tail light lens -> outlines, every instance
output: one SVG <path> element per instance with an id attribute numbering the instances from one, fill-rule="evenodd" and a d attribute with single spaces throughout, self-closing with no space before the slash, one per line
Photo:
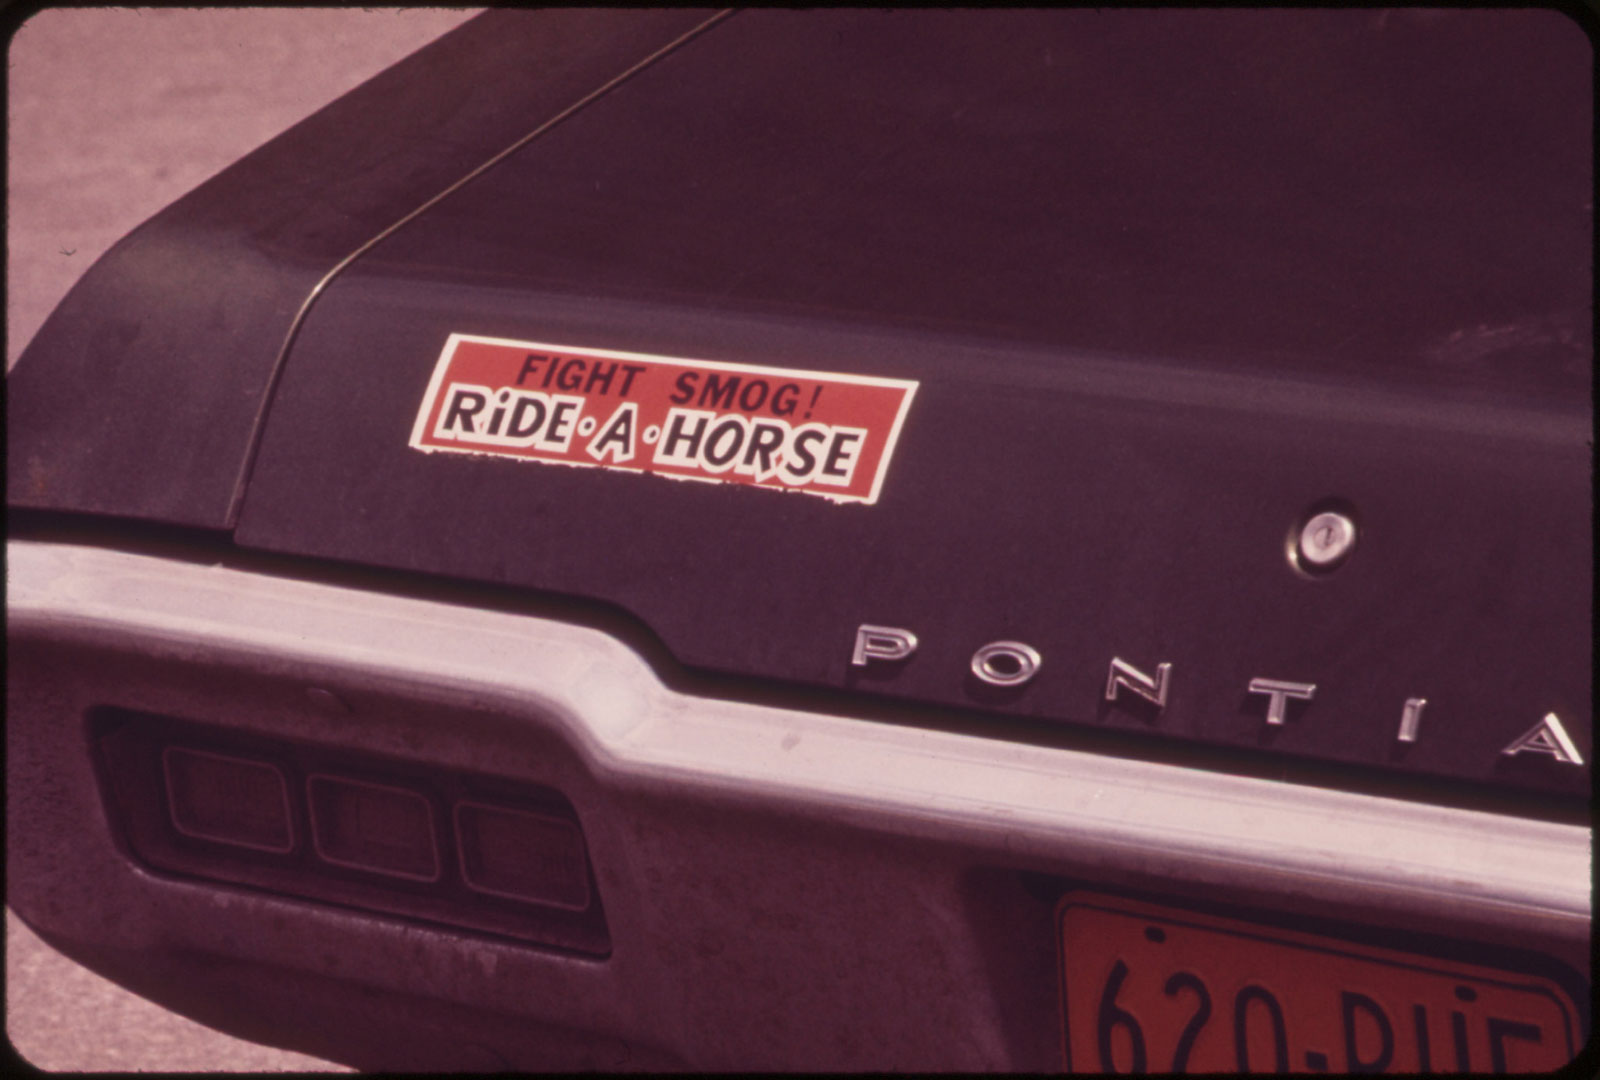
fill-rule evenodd
<path id="1" fill-rule="evenodd" d="M 272 764 L 206 751 L 170 746 L 163 751 L 162 760 L 170 819 L 175 830 L 183 836 L 285 855 L 295 848 L 288 786 L 282 771 Z"/>
<path id="2" fill-rule="evenodd" d="M 108 815 L 130 856 L 153 870 L 598 955 L 609 954 L 609 938 L 580 820 L 568 799 L 551 788 L 438 768 L 418 762 L 259 737 L 186 720 L 113 709 L 95 710 L 90 725 Z"/>
<path id="3" fill-rule="evenodd" d="M 313 775 L 308 780 L 311 829 L 317 854 L 329 863 L 425 882 L 437 881 L 442 876 L 432 810 L 426 797 L 407 789 L 325 775 Z"/>

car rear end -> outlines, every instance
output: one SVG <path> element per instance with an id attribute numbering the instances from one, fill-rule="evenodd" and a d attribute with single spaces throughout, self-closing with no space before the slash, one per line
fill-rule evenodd
<path id="1" fill-rule="evenodd" d="M 380 76 L 167 209 L 86 274 L 9 378 L 8 901 L 47 941 L 126 986 L 215 1027 L 367 1068 L 1547 1071 L 1589 1042 L 1592 527 L 1590 54 L 1576 26 L 1548 12 L 739 12 L 490 13 Z"/>

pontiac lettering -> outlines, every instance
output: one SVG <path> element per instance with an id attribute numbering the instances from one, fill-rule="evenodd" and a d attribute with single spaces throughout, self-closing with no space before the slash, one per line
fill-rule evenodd
<path id="1" fill-rule="evenodd" d="M 1043 656 L 1029 644 L 1010 640 L 992 642 L 979 648 L 970 659 L 972 676 L 992 686 L 1019 687 L 1031 681 L 1039 673 Z M 1166 708 L 1173 683 L 1173 663 L 1158 662 L 1153 675 L 1118 657 L 1111 658 L 1104 687 L 1104 701 L 1116 702 L 1124 689 L 1155 705 L 1158 712 Z M 1561 764 L 1584 766 L 1584 758 L 1557 715 L 1552 711 L 1500 751 L 1507 758 L 1529 753 L 1544 755 Z M 875 662 L 901 662 L 912 656 L 919 644 L 916 634 L 904 628 L 862 623 L 857 629 L 851 659 L 852 666 L 865 667 Z M 1247 693 L 1267 696 L 1265 723 L 1271 726 L 1283 726 L 1288 718 L 1288 700 L 1312 701 L 1317 691 L 1316 684 L 1276 678 L 1258 677 L 1249 680 Z M 1418 741 L 1426 698 L 1409 696 L 1403 704 L 1395 741 L 1409 745 Z"/>

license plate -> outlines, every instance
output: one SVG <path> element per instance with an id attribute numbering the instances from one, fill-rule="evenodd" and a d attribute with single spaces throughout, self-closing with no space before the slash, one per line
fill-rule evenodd
<path id="1" fill-rule="evenodd" d="M 1065 1059 L 1068 1072 L 1137 1072 L 1525 1072 L 1557 1069 L 1575 1057 L 1582 1040 L 1573 1000 L 1554 980 L 1096 894 L 1072 893 L 1058 907 Z"/>

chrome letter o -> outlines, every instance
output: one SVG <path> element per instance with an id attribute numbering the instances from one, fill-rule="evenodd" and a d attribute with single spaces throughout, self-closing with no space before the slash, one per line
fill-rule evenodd
<path id="1" fill-rule="evenodd" d="M 971 662 L 971 671 L 979 679 L 988 684 L 1005 687 L 1022 685 L 1034 677 L 1042 661 L 1040 654 L 1030 646 L 1016 641 L 996 641 L 983 646 L 974 653 Z"/>

